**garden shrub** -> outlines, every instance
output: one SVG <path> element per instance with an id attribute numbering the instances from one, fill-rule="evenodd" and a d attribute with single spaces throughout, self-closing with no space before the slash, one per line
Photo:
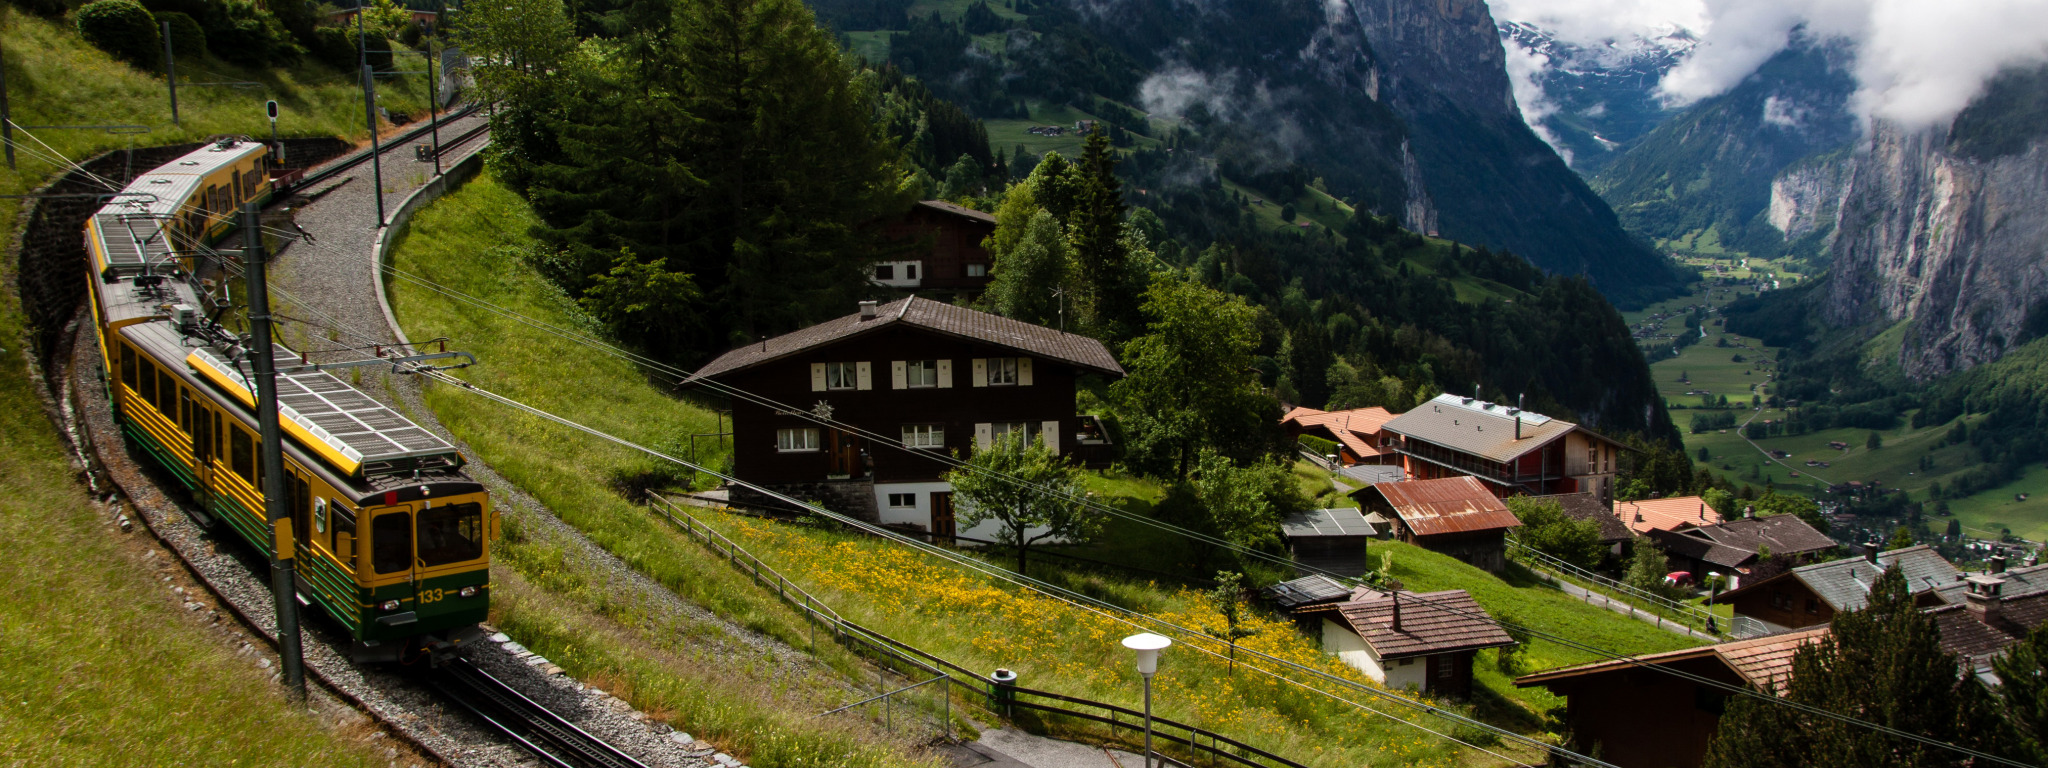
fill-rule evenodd
<path id="1" fill-rule="evenodd" d="M 32 14 L 49 18 L 60 17 L 67 9 L 67 4 L 61 0 L 7 0 L 14 6 Z"/>
<path id="2" fill-rule="evenodd" d="M 172 54 L 176 59 L 184 61 L 194 61 L 206 57 L 208 49 L 204 30 L 197 21 L 185 13 L 173 12 L 159 12 L 155 14 L 160 26 L 165 23 L 169 24 L 169 35 L 172 46 Z"/>
<path id="3" fill-rule="evenodd" d="M 221 60 L 249 67 L 266 67 L 295 60 L 300 52 L 279 20 L 267 11 L 246 0 L 228 0 L 211 4 L 202 21 L 210 50 Z"/>
<path id="4" fill-rule="evenodd" d="M 80 8 L 76 14 L 76 23 L 82 37 L 90 44 L 119 59 L 143 68 L 153 68 L 160 59 L 160 42 L 157 23 L 153 15 L 135 0 L 99 0 Z"/>

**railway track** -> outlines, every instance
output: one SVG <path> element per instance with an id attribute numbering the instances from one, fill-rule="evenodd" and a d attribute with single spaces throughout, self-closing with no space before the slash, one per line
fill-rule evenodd
<path id="1" fill-rule="evenodd" d="M 326 181 L 370 160 L 371 148 L 364 148 L 327 164 L 324 168 L 304 176 L 292 184 L 294 189 L 305 189 Z M 379 148 L 386 152 L 427 135 L 437 127 L 432 120 L 394 136 L 379 140 Z M 454 147 L 488 130 L 488 125 L 482 125 L 471 129 L 450 140 L 441 141 L 441 154 L 445 155 Z M 474 114 L 481 107 L 473 104 L 443 115 L 438 120 L 442 125 Z"/>
<path id="2" fill-rule="evenodd" d="M 644 764 L 537 703 L 466 660 L 458 659 L 428 673 L 427 682 L 447 699 L 521 746 L 548 765 L 560 768 L 648 768 Z"/>

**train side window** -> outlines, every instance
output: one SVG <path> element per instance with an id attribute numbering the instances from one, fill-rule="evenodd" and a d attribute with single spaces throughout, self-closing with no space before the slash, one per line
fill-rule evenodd
<path id="1" fill-rule="evenodd" d="M 412 563 L 411 516 L 408 512 L 391 512 L 378 515 L 372 521 L 371 543 L 373 567 L 377 574 L 403 572 L 409 569 Z"/>
<path id="2" fill-rule="evenodd" d="M 195 434 L 194 422 L 197 405 L 190 391 L 182 387 L 178 387 L 179 408 L 178 412 L 180 428 L 188 436 Z"/>
<path id="3" fill-rule="evenodd" d="M 356 523 L 354 516 L 347 508 L 338 503 L 330 502 L 328 510 L 329 524 L 332 529 L 332 550 L 345 568 L 352 572 L 355 568 L 355 545 Z"/>
<path id="4" fill-rule="evenodd" d="M 117 347 L 120 351 L 120 373 L 122 382 L 131 390 L 140 392 L 139 367 L 140 356 L 132 346 L 122 343 Z"/>
<path id="5" fill-rule="evenodd" d="M 229 437 L 230 447 L 230 464 L 233 472 L 254 487 L 261 487 L 257 484 L 255 448 L 251 435 L 245 429 L 233 428 Z"/>
<path id="6" fill-rule="evenodd" d="M 477 559 L 483 555 L 484 538 L 482 506 L 475 503 L 464 503 L 430 508 L 419 513 L 417 534 L 419 557 L 422 565 L 429 567 Z"/>

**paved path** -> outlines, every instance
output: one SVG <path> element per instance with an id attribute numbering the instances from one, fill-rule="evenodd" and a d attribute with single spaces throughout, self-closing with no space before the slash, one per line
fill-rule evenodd
<path id="1" fill-rule="evenodd" d="M 950 768 L 1142 768 L 1145 760 L 1138 754 L 1036 736 L 1010 729 L 985 730 L 978 741 L 949 747 L 944 750 L 951 760 Z"/>

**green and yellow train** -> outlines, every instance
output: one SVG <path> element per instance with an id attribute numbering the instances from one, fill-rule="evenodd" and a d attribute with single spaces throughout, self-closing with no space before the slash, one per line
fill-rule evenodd
<path id="1" fill-rule="evenodd" d="M 267 557 L 279 552 L 296 562 L 300 604 L 318 607 L 351 635 L 357 661 L 416 661 L 473 643 L 488 609 L 490 544 L 498 522 L 485 488 L 463 472 L 463 458 L 452 445 L 281 346 L 277 350 L 279 410 L 289 525 L 266 521 L 254 380 L 240 341 L 213 321 L 229 303 L 228 282 L 200 280 L 202 246 L 232 229 L 240 203 L 266 200 L 273 192 L 263 143 L 223 138 L 142 175 L 91 216 L 85 230 L 91 302 L 110 399 L 126 438 L 190 490 L 204 517 L 231 529 Z"/>

